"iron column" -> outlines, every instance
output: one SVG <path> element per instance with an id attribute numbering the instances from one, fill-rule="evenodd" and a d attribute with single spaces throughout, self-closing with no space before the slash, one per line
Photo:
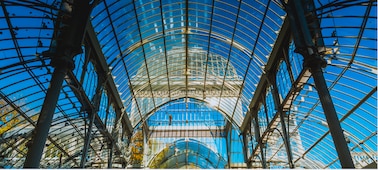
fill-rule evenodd
<path id="1" fill-rule="evenodd" d="M 319 62 L 315 62 L 309 65 L 314 81 L 316 89 L 318 93 L 321 103 L 327 122 L 336 150 L 338 154 L 341 165 L 344 168 L 354 168 L 353 160 L 351 155 L 342 129 L 331 97 L 320 65 Z"/>
<path id="2" fill-rule="evenodd" d="M 32 134 L 32 140 L 28 147 L 29 147 L 28 151 L 24 165 L 24 168 L 39 168 L 41 159 L 50 127 L 57 102 L 64 78 L 67 72 L 68 68 L 66 65 L 61 65 L 56 67 L 53 73 L 47 93 L 38 120 L 37 124 Z"/>
<path id="3" fill-rule="evenodd" d="M 90 120 L 88 127 L 89 125 L 87 133 L 84 140 L 84 144 L 82 152 L 82 158 L 81 156 L 80 166 L 81 168 L 85 168 L 85 165 L 88 151 L 90 144 L 90 143 L 92 136 L 92 132 L 93 124 L 96 112 L 91 112 L 89 116 L 89 122 Z"/>
<path id="4" fill-rule="evenodd" d="M 39 168 L 43 152 L 46 142 L 57 103 L 64 78 L 68 70 L 74 69 L 73 57 L 81 52 L 81 44 L 91 9 L 91 5 L 89 4 L 89 0 L 75 0 L 72 4 L 66 0 L 62 0 L 61 6 L 55 26 L 53 41 L 48 52 L 44 52 L 44 55 L 52 56 L 51 65 L 55 68 L 53 72 L 49 87 L 35 128 L 33 131 L 32 139 L 28 145 L 28 150 L 24 164 L 24 168 Z"/>
<path id="5" fill-rule="evenodd" d="M 300 53 L 304 58 L 304 70 L 309 68 L 312 74 L 315 85 L 330 131 L 342 168 L 354 168 L 353 161 L 342 129 L 331 97 L 323 74 L 322 68 L 326 66 L 326 63 L 322 57 L 322 53 L 324 52 L 324 43 L 322 38 L 319 20 L 317 17 L 315 6 L 313 0 L 308 0 L 304 1 L 300 0 L 292 0 L 287 3 L 282 1 L 289 18 L 290 26 L 293 31 L 293 36 L 296 47 L 296 52 Z"/>
<path id="6" fill-rule="evenodd" d="M 109 151 L 108 164 L 108 168 L 111 169 L 112 167 L 113 154 L 113 150 L 114 146 L 112 145 L 114 145 L 112 141 L 109 145 Z"/>
<path id="7" fill-rule="evenodd" d="M 255 119 L 254 128 L 256 141 L 258 142 L 258 145 L 260 145 L 260 150 L 261 160 L 262 168 L 265 169 L 267 168 L 267 165 L 264 151 L 265 143 L 264 143 L 262 138 L 261 138 L 259 122 L 258 115 L 257 115 L 253 118 Z"/>

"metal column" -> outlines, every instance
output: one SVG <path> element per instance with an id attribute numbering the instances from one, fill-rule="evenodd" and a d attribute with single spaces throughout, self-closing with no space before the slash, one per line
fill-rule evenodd
<path id="1" fill-rule="evenodd" d="M 260 129 L 259 125 L 258 116 L 256 115 L 254 119 L 255 119 L 254 128 L 255 133 L 255 137 L 257 141 L 259 146 L 260 146 L 261 162 L 263 168 L 266 169 L 267 167 L 265 155 L 264 151 L 264 147 L 265 147 L 260 134 Z"/>
<path id="2" fill-rule="evenodd" d="M 228 165 L 227 169 L 230 169 L 231 167 L 231 157 L 230 159 L 231 155 L 231 131 L 233 130 L 230 130 L 226 131 L 226 137 L 225 135 L 226 143 L 227 159 L 227 167 Z M 230 134 L 230 139 L 229 137 Z"/>
<path id="3" fill-rule="evenodd" d="M 85 138 L 84 143 L 85 141 L 82 152 L 82 156 L 81 160 L 80 165 L 81 168 L 85 168 L 86 159 L 89 147 L 90 147 L 90 143 L 92 138 L 92 134 L 93 124 L 95 120 L 96 115 L 99 109 L 102 95 L 103 91 L 104 82 L 106 81 L 106 75 L 100 72 L 99 71 L 98 75 L 96 92 L 93 98 L 93 103 L 90 107 L 92 108 L 88 108 L 86 109 L 90 109 L 88 113 L 89 115 L 89 124 L 88 131 Z M 110 104 L 112 103 L 108 103 L 108 107 Z"/>
<path id="4" fill-rule="evenodd" d="M 86 158 L 87 160 L 87 155 L 90 143 L 92 136 L 92 132 L 93 124 L 95 116 L 95 112 L 91 113 L 90 114 L 90 119 L 88 130 L 84 140 L 84 144 L 82 152 L 82 158 L 81 156 L 80 166 L 81 168 L 85 168 Z"/>
<path id="5" fill-rule="evenodd" d="M 62 153 L 60 153 L 59 158 L 59 166 L 58 167 L 59 169 L 62 168 Z"/>
<path id="6" fill-rule="evenodd" d="M 309 68 L 312 74 L 319 97 L 334 143 L 342 168 L 354 168 L 354 166 L 350 152 L 334 106 L 321 68 L 326 66 L 326 63 L 322 57 L 324 50 L 324 44 L 321 33 L 319 21 L 317 17 L 313 0 L 308 0 L 304 1 L 300 0 L 292 0 L 287 3 L 283 3 L 284 6 L 289 18 L 291 28 L 293 32 L 294 41 L 296 46 L 296 52 L 300 53 L 304 58 L 304 67 Z"/>
<path id="7" fill-rule="evenodd" d="M 318 93 L 325 115 L 330 132 L 333 139 L 336 150 L 338 154 L 341 165 L 344 168 L 354 168 L 353 160 L 352 159 L 346 140 L 342 129 L 335 109 L 325 81 L 323 73 L 321 69 L 320 64 L 314 64 L 309 68 L 311 68 L 311 72 L 314 80 L 316 89 Z"/>
<path id="8" fill-rule="evenodd" d="M 282 107 L 276 80 L 276 74 L 274 73 L 268 73 L 268 81 L 272 87 L 272 94 L 274 102 L 275 108 L 277 111 L 278 112 L 275 114 L 279 114 L 280 118 L 280 122 L 282 130 L 282 136 L 284 143 L 287 155 L 289 167 L 292 168 L 294 168 L 293 157 L 291 148 L 290 144 L 289 135 L 287 131 L 286 124 L 284 118 L 285 118 L 285 114 Z"/>
<path id="9" fill-rule="evenodd" d="M 54 113 L 59 96 L 63 81 L 68 69 L 68 66 L 63 64 L 56 67 L 53 73 L 47 93 L 38 119 L 37 124 L 32 134 L 32 139 L 28 145 L 28 151 L 24 165 L 24 168 L 39 168 L 41 159 L 48 135 Z"/>
<path id="10" fill-rule="evenodd" d="M 291 147 L 289 137 L 289 135 L 286 128 L 286 124 L 284 118 L 285 118 L 285 114 L 281 109 L 279 112 L 280 116 L 280 120 L 283 136 L 282 135 L 284 142 L 286 151 L 287 151 L 289 166 L 291 168 L 295 168 L 295 166 L 293 162 L 293 159 Z"/>
<path id="11" fill-rule="evenodd" d="M 45 99 L 35 128 L 33 131 L 32 139 L 28 145 L 28 152 L 24 164 L 24 168 L 39 168 L 43 152 L 46 142 L 57 103 L 64 78 L 66 75 L 68 70 L 74 68 L 74 64 L 72 60 L 73 57 L 81 52 L 81 45 L 86 25 L 90 12 L 90 7 L 89 0 L 75 0 L 71 7 L 67 6 L 68 2 L 64 0 L 61 4 L 61 13 L 59 14 L 56 22 L 54 35 L 58 37 L 53 37 L 56 42 L 56 47 L 53 42 L 49 52 L 45 52 L 42 54 L 46 56 L 48 55 L 52 56 L 51 65 L 55 67 Z M 73 11 L 70 14 L 69 11 Z"/>
<path id="12" fill-rule="evenodd" d="M 251 163 L 248 157 L 248 140 L 247 135 L 246 133 L 242 133 L 243 141 L 243 150 L 245 162 L 247 166 L 248 169 L 252 168 L 251 167 Z"/>
<path id="13" fill-rule="evenodd" d="M 115 144 L 111 143 L 109 145 L 109 151 L 108 164 L 108 168 L 111 169 L 112 167 L 113 153 L 113 147 L 114 149 L 113 145 Z"/>

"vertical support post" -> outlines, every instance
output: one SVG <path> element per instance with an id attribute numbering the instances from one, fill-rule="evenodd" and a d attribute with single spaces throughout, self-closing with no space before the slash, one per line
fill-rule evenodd
<path id="1" fill-rule="evenodd" d="M 321 69 L 320 64 L 314 64 L 310 70 L 312 74 L 315 84 L 316 89 L 318 93 L 325 115 L 330 132 L 333 139 L 336 150 L 338 154 L 341 165 L 344 168 L 354 168 L 353 160 L 352 159 L 346 140 L 342 129 L 335 109 L 325 81 L 323 73 Z"/>
<path id="2" fill-rule="evenodd" d="M 143 167 L 141 168 L 147 167 L 147 161 L 144 161 L 145 160 L 147 160 L 147 156 L 146 152 L 147 154 L 149 149 L 148 143 L 149 137 L 148 138 L 149 134 L 149 129 L 148 131 L 149 126 L 143 126 L 142 129 L 143 133 L 144 131 L 143 140 L 143 157 L 142 162 L 143 160 L 142 164 Z M 146 122 L 145 125 L 147 124 Z"/>
<path id="3" fill-rule="evenodd" d="M 243 150 L 245 162 L 247 166 L 248 169 L 252 168 L 251 167 L 251 163 L 248 156 L 248 149 L 249 151 L 248 146 L 248 140 L 247 135 L 246 133 L 242 133 L 243 141 Z"/>
<path id="4" fill-rule="evenodd" d="M 38 119 L 37 124 L 33 132 L 32 139 L 28 145 L 29 148 L 24 165 L 24 168 L 39 168 L 41 159 L 48 135 L 54 113 L 59 96 L 63 81 L 68 69 L 67 65 L 60 65 L 55 68 L 50 83 L 41 111 L 40 115 Z"/>
<path id="5" fill-rule="evenodd" d="M 324 44 L 321 33 L 319 21 L 317 17 L 313 0 L 299 1 L 301 0 L 290 0 L 287 4 L 283 4 L 288 15 L 291 29 L 293 30 L 293 35 L 296 48 L 296 52 L 300 53 L 304 58 L 304 67 L 309 69 L 312 74 L 319 97 L 334 143 L 342 168 L 354 168 L 354 164 L 342 129 L 331 97 L 321 68 L 326 66 L 326 63 L 322 57 L 324 50 Z"/>
<path id="6" fill-rule="evenodd" d="M 59 158 L 59 164 L 58 168 L 61 168 L 62 164 L 62 157 L 63 155 L 64 154 L 60 153 Z"/>
<path id="7" fill-rule="evenodd" d="M 285 114 L 281 109 L 279 112 L 280 116 L 280 120 L 283 136 L 284 143 L 285 147 L 288 157 L 289 167 L 291 168 L 295 168 L 295 166 L 293 162 L 293 159 L 291 147 L 289 137 L 289 132 L 287 132 L 287 130 L 285 121 L 284 117 L 285 119 Z"/>
<path id="8" fill-rule="evenodd" d="M 98 73 L 98 75 L 96 93 L 93 98 L 93 106 L 92 104 L 89 112 L 88 111 L 89 117 L 89 124 L 88 131 L 86 134 L 85 140 L 84 141 L 84 145 L 82 151 L 82 155 L 80 163 L 80 167 L 85 169 L 85 165 L 88 151 L 92 137 L 92 133 L 93 125 L 96 115 L 99 109 L 101 100 L 103 84 L 105 80 L 105 78 L 104 74 L 100 73 Z M 110 103 L 107 104 L 110 105 Z"/>
<path id="9" fill-rule="evenodd" d="M 93 115 L 96 114 L 92 112 L 91 114 L 90 112 L 90 121 L 88 126 L 88 131 L 84 140 L 84 145 L 82 151 L 82 155 L 80 163 L 80 167 L 83 168 L 85 168 L 86 158 L 87 160 L 87 155 L 90 143 L 92 136 L 92 132 L 93 124 L 95 116 Z"/>
<path id="10" fill-rule="evenodd" d="M 256 141 L 257 141 L 260 148 L 260 152 L 261 162 L 263 169 L 266 169 L 267 167 L 265 155 L 264 151 L 264 147 L 265 147 L 260 134 L 260 130 L 258 117 L 257 115 L 253 118 L 255 119 L 254 128 Z"/>
<path id="11" fill-rule="evenodd" d="M 283 135 L 282 137 L 284 142 L 285 148 L 287 155 L 288 163 L 290 168 L 294 168 L 295 166 L 293 162 L 293 159 L 292 152 L 290 144 L 289 135 L 287 131 L 286 124 L 284 118 L 285 118 L 285 114 L 281 105 L 281 101 L 278 90 L 276 79 L 276 74 L 274 73 L 269 73 L 268 78 L 268 82 L 271 84 L 272 88 L 272 92 L 275 108 L 277 111 L 277 113 L 275 113 L 280 115 L 280 122 L 282 130 Z"/>
<path id="12" fill-rule="evenodd" d="M 125 148 L 129 148 L 130 146 L 130 144 L 132 140 L 132 133 L 129 133 L 127 136 L 127 146 L 126 144 Z M 125 164 L 121 164 L 123 165 L 122 168 L 126 168 L 127 164 L 128 165 L 130 161 L 130 159 L 128 163 L 126 159 L 124 163 Z"/>
<path id="13" fill-rule="evenodd" d="M 108 117 L 110 112 L 109 111 L 110 106 L 109 104 L 106 110 L 106 111 L 105 119 L 104 124 L 106 128 L 108 124 Z M 109 103 L 110 103 L 110 102 L 109 101 Z M 116 118 L 116 120 L 117 120 L 117 119 Z"/>
<path id="14" fill-rule="evenodd" d="M 112 167 L 113 154 L 114 146 L 112 145 L 114 145 L 112 141 L 109 145 L 109 149 L 108 164 L 108 168 L 111 169 Z"/>
<path id="15" fill-rule="evenodd" d="M 61 11 L 65 11 L 58 15 L 58 18 L 55 27 L 54 35 L 58 37 L 53 37 L 56 41 L 56 46 L 52 45 L 49 51 L 44 53 L 43 55 L 52 55 L 51 65 L 55 68 L 44 101 L 35 129 L 33 131 L 32 139 L 28 145 L 28 150 L 24 164 L 24 168 L 39 168 L 43 152 L 46 142 L 57 103 L 64 78 L 68 70 L 74 69 L 73 57 L 81 52 L 81 44 L 91 9 L 89 2 L 89 0 L 75 0 L 71 6 L 67 1 L 62 1 Z"/>
<path id="16" fill-rule="evenodd" d="M 231 157 L 230 159 L 231 155 L 230 153 L 231 151 L 231 141 L 233 141 L 229 138 L 231 138 L 231 133 L 232 129 L 228 130 L 227 129 L 226 138 L 226 143 L 227 159 L 227 167 L 228 165 L 227 169 L 230 169 L 231 167 Z"/>

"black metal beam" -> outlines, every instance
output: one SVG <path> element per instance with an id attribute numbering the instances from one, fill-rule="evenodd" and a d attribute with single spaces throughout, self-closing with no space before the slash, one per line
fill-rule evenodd
<path id="1" fill-rule="evenodd" d="M 249 121 L 253 118 L 257 116 L 258 109 L 262 103 L 261 98 L 266 96 L 266 89 L 268 89 L 270 84 L 268 80 L 268 73 L 275 73 L 278 69 L 280 61 L 284 56 L 283 52 L 287 48 L 290 38 L 291 40 L 290 30 L 289 26 L 288 19 L 285 19 L 281 29 L 281 31 L 274 46 L 270 57 L 265 68 L 265 74 L 263 74 L 258 85 L 253 98 L 249 106 L 250 110 L 247 114 L 245 118 L 241 127 L 241 131 L 244 132 L 247 130 L 246 126 Z M 303 69 L 299 74 L 296 80 L 292 84 L 292 86 L 287 95 L 282 101 L 280 105 L 282 111 L 290 109 L 290 104 L 295 98 L 299 93 L 300 90 L 310 77 L 310 73 L 308 69 Z M 279 119 L 280 115 L 278 111 L 271 120 L 270 119 L 266 130 L 262 133 L 261 138 L 261 142 L 264 143 L 267 139 L 271 130 L 276 128 L 280 121 Z M 261 149 L 259 144 L 253 151 L 250 159 L 257 155 Z"/>
<path id="2" fill-rule="evenodd" d="M 92 55 L 92 59 L 96 61 L 95 68 L 106 74 L 106 81 L 105 88 L 107 89 L 108 95 L 112 97 L 112 101 L 114 102 L 116 112 L 120 117 L 122 119 L 124 131 L 127 135 L 131 135 L 133 131 L 133 127 L 132 126 L 129 118 L 127 114 L 125 113 L 123 103 L 118 92 L 117 88 L 115 84 L 107 63 L 101 49 L 97 36 L 91 23 L 88 23 L 86 30 L 86 38 L 85 43 L 90 46 L 91 46 L 93 51 Z"/>
<path id="3" fill-rule="evenodd" d="M 274 102 L 274 105 L 277 112 L 276 114 L 280 115 L 279 116 L 282 132 L 282 136 L 284 143 L 287 155 L 288 163 L 290 168 L 294 168 L 292 151 L 291 149 L 288 131 L 286 127 L 286 123 L 284 119 L 286 113 L 282 110 L 284 109 L 282 105 L 281 106 L 281 101 L 277 85 L 276 76 L 277 76 L 276 72 L 272 73 L 269 73 L 268 76 L 268 80 L 270 84 L 272 87 L 272 94 Z M 285 51 L 282 52 L 285 53 Z M 284 55 L 283 53 L 282 56 Z"/>
<path id="4" fill-rule="evenodd" d="M 94 118 L 95 118 L 94 122 L 96 126 L 100 131 L 102 134 L 110 138 L 111 138 L 111 134 L 107 131 L 105 125 L 97 114 L 96 112 L 93 112 L 97 106 L 94 105 L 88 97 L 85 92 L 81 87 L 81 85 L 78 81 L 76 77 L 71 70 L 67 74 L 68 78 L 67 80 L 70 85 L 69 87 L 71 88 L 73 92 L 77 97 L 79 101 L 83 106 L 85 111 L 86 111 L 90 114 L 94 114 Z"/>
<path id="5" fill-rule="evenodd" d="M 113 154 L 114 143 L 110 143 L 109 145 L 109 149 L 108 164 L 108 169 L 111 169 L 112 168 Z"/>
<path id="6" fill-rule="evenodd" d="M 297 79 L 293 84 L 287 96 L 284 98 L 282 103 L 281 104 L 281 108 L 282 106 L 283 110 L 289 109 L 290 105 L 290 104 L 296 97 L 303 86 L 308 80 L 310 78 L 310 74 L 308 70 L 309 69 L 305 69 L 301 71 Z M 261 140 L 264 142 L 264 141 L 268 140 L 269 134 L 271 133 L 272 129 L 275 129 L 281 121 L 279 119 L 280 115 L 278 111 L 270 121 L 269 119 L 269 123 L 266 129 L 262 134 L 261 136 Z M 253 151 L 251 157 L 255 156 L 260 152 L 259 149 L 259 144 Z M 257 115 L 257 110 L 256 110 L 252 112 L 255 112 Z"/>
<path id="7" fill-rule="evenodd" d="M 316 67 L 312 67 L 311 71 L 314 79 L 315 84 L 326 118 L 329 128 L 329 130 L 333 139 L 339 158 L 340 161 L 343 168 L 354 168 L 354 166 L 352 158 L 342 129 L 333 103 L 325 81 L 323 73 L 320 66 Z"/>
<path id="8" fill-rule="evenodd" d="M 35 128 L 32 133 L 32 140 L 29 146 L 28 151 L 24 165 L 24 168 L 39 168 L 43 152 L 50 128 L 52 120 L 61 89 L 64 78 L 68 69 L 64 67 L 59 67 L 55 68 L 50 84 L 50 87 L 47 92 L 38 120 L 37 124 Z"/>
<path id="9" fill-rule="evenodd" d="M 255 137 L 256 140 L 260 149 L 260 156 L 261 160 L 262 168 L 266 169 L 267 167 L 266 159 L 264 151 L 265 143 L 265 141 L 264 143 L 260 134 L 260 131 L 259 120 L 257 116 L 253 119 L 255 119 L 255 123 L 252 125 L 254 125 Z M 253 157 L 253 155 L 251 155 L 251 160 Z"/>
<path id="10" fill-rule="evenodd" d="M 96 93 L 93 99 L 93 104 L 92 111 L 91 109 L 88 113 L 90 121 L 89 124 L 88 130 L 85 137 L 84 141 L 84 145 L 82 151 L 82 156 L 81 160 L 80 165 L 81 168 L 85 168 L 86 159 L 92 136 L 93 122 L 94 124 L 95 119 L 95 115 L 97 115 L 98 111 L 99 106 L 100 108 L 100 104 L 102 93 L 102 89 L 103 79 L 100 77 L 103 75 L 99 74 L 98 83 L 97 82 Z M 106 126 L 105 127 L 106 129 Z"/>
<path id="11" fill-rule="evenodd" d="M 27 71 L 30 75 L 35 81 L 40 83 L 40 82 L 36 77 L 34 73 L 30 70 L 30 68 L 25 65 L 26 63 L 24 60 L 14 31 L 10 31 L 15 48 L 19 58 L 20 58 L 22 64 Z M 36 125 L 33 120 L 29 117 L 16 105 L 9 99 L 7 99 L 6 95 L 1 92 L 2 98 L 10 105 L 20 114 L 30 123 L 35 127 Z M 5 5 L 3 1 L 1 1 L 2 10 L 3 10 L 6 21 L 10 30 L 13 30 L 13 27 L 10 20 L 9 15 L 9 14 L 6 9 Z M 59 149 L 64 153 L 69 156 L 67 152 L 66 152 L 51 138 L 47 136 L 47 140 L 48 139 Z M 41 89 L 43 89 L 41 85 L 39 84 L 37 85 L 40 85 Z M 44 140 L 45 140 L 46 143 L 46 137 Z"/>

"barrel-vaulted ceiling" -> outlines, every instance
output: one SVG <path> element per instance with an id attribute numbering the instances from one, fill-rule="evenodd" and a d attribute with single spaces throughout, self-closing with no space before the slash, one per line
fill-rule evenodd
<path id="1" fill-rule="evenodd" d="M 260 118 L 262 137 L 268 139 L 270 132 L 266 128 L 274 119 L 275 108 L 270 87 L 259 89 L 266 80 L 266 72 L 272 58 L 279 58 L 276 79 L 282 101 L 286 102 L 287 112 L 294 121 L 291 132 L 301 144 L 293 146 L 293 161 L 303 167 L 318 168 L 340 168 L 339 162 L 314 83 L 308 71 L 302 67 L 303 57 L 294 52 L 295 46 L 284 41 L 279 37 L 290 34 L 284 8 L 281 0 L 93 0 L 94 5 L 88 25 L 85 41 L 98 42 L 99 48 L 94 50 L 83 45 L 83 53 L 74 57 L 75 69 L 68 73 L 59 98 L 45 151 L 45 155 L 60 153 L 62 162 L 51 159 L 42 159 L 41 167 L 77 167 L 88 125 L 85 105 L 89 104 L 98 91 L 96 88 L 99 69 L 96 65 L 97 60 L 91 58 L 95 50 L 105 57 L 105 65 L 101 71 L 109 71 L 107 81 L 112 82 L 117 88 L 115 92 L 110 89 L 101 89 L 101 101 L 93 130 L 93 139 L 90 145 L 90 155 L 87 162 L 104 162 L 107 158 L 101 155 L 102 149 L 107 148 L 106 141 L 112 137 L 112 132 L 127 128 L 127 123 L 120 125 L 115 120 L 121 111 L 129 116 L 132 129 L 170 101 L 181 100 L 192 100 L 199 101 L 221 112 L 232 124 L 245 130 L 253 112 Z M 350 149 L 356 165 L 362 167 L 367 164 L 365 160 L 376 160 L 377 140 L 377 2 L 372 0 L 359 0 L 355 1 L 343 0 L 314 0 L 326 51 L 324 56 L 328 65 L 323 69 L 325 78 Z M 23 160 L 10 158 L 25 157 L 27 150 L 26 145 L 36 124 L 54 68 L 50 64 L 50 56 L 44 56 L 43 52 L 48 50 L 53 41 L 54 26 L 61 4 L 60 0 L 19 1 L 13 0 L 1 0 L 0 5 L 0 111 L 1 143 L 0 154 L 10 159 L 4 166 L 22 167 Z M 277 56 L 277 51 L 283 43 L 288 51 L 287 56 Z M 271 160 L 285 146 L 281 145 L 273 155 L 267 155 L 267 161 Z M 115 148 L 118 152 L 126 143 L 120 139 Z M 253 154 L 259 149 L 249 148 Z M 296 89 L 297 82 L 302 84 Z"/>
<path id="2" fill-rule="evenodd" d="M 148 113 L 168 101 L 180 98 L 195 98 L 204 101 L 225 114 L 229 120 L 240 126 L 246 113 L 256 87 L 263 72 L 263 68 L 266 63 L 285 17 L 285 13 L 278 1 L 222 1 L 200 0 L 193 1 L 159 0 L 151 1 L 103 1 L 94 8 L 91 22 L 95 30 L 105 56 L 111 70 L 120 93 L 134 126 Z M 146 105 L 137 99 L 141 97 L 151 98 Z M 136 108 L 131 110 L 133 103 Z"/>
<path id="3" fill-rule="evenodd" d="M 149 115 L 168 102 L 181 98 L 195 98 L 220 111 L 229 121 L 245 130 L 245 124 L 253 106 L 257 106 L 258 114 L 263 124 L 261 131 L 265 131 L 266 126 L 277 119 L 273 118 L 275 108 L 270 88 L 263 92 L 258 87 L 264 80 L 269 62 L 280 52 L 273 52 L 275 48 L 282 50 L 280 44 L 287 43 L 278 37 L 290 33 L 285 25 L 286 13 L 281 1 L 275 0 L 250 1 L 244 0 L 223 1 L 219 0 L 166 0 L 112 1 L 100 1 L 93 11 L 91 22 L 96 34 L 127 112 L 133 125 L 146 121 Z M 360 149 L 359 142 L 366 143 L 362 148 L 368 150 L 370 157 L 374 157 L 371 151 L 377 150 L 374 141 L 377 130 L 371 127 L 376 127 L 376 76 L 377 72 L 376 47 L 376 2 L 370 1 L 314 1 L 326 49 L 324 57 L 327 61 L 327 66 L 324 70 L 326 80 L 342 125 L 347 134 L 355 143 L 349 144 L 355 157 Z M 277 69 L 277 81 L 281 99 L 286 102 L 285 107 L 296 120 L 294 131 L 301 133 L 302 144 L 294 151 L 294 159 L 296 163 L 318 168 L 338 167 L 334 148 L 330 149 L 328 143 L 332 143 L 325 117 L 312 79 L 308 71 L 303 68 L 303 58 L 294 52 L 295 47 L 291 44 L 285 47 L 289 52 L 285 62 L 279 60 L 280 64 Z M 260 99 L 257 95 L 267 96 L 264 106 L 254 105 L 254 99 Z M 303 157 L 306 156 L 315 161 L 328 163 L 308 163 Z M 362 120 L 367 124 L 359 124 Z M 295 84 L 298 80 L 302 85 Z M 299 93 L 295 85 L 299 86 Z M 271 161 L 275 155 L 270 156 Z"/>

